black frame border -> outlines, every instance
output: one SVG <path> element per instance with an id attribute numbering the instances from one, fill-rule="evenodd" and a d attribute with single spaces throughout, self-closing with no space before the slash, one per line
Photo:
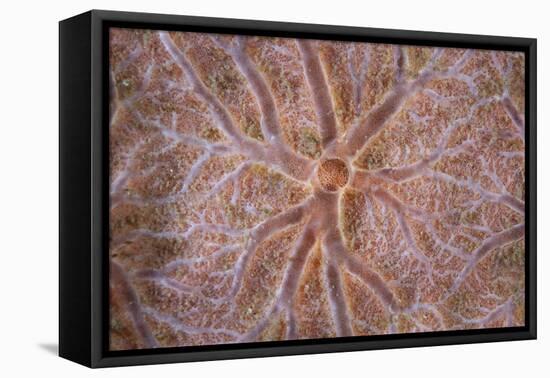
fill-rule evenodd
<path id="1" fill-rule="evenodd" d="M 69 177 L 63 174 L 64 156 L 62 150 L 67 149 L 62 117 L 69 100 L 63 97 L 62 63 L 69 58 L 74 58 L 74 51 L 62 48 L 63 24 L 80 17 L 85 25 L 89 25 L 89 62 L 83 62 L 90 67 L 90 92 L 77 95 L 74 103 L 89 101 L 89 128 L 82 131 L 90 140 L 89 195 L 66 193 L 65 204 L 87 200 L 90 206 L 88 234 L 90 238 L 89 249 L 72 259 L 85 259 L 85 263 L 79 265 L 77 273 L 89 278 L 86 297 L 89 301 L 90 316 L 79 323 L 72 324 L 74 333 L 83 337 L 82 343 L 90 341 L 91 346 L 80 345 L 80 353 L 72 350 L 78 347 L 67 335 L 74 310 L 69 310 L 67 302 L 74 303 L 78 290 L 85 291 L 86 285 L 68 291 L 68 279 L 62 280 L 62 275 L 70 269 L 67 254 L 62 253 L 62 239 L 66 238 L 70 244 L 78 244 L 77 236 L 68 236 L 66 222 L 60 217 L 60 245 L 60 355 L 91 367 L 102 367 L 289 355 L 459 344 L 536 339 L 536 120 L 536 39 L 367 28 L 214 18 L 94 10 L 60 23 L 60 216 L 66 209 L 61 201 L 63 190 L 69 183 Z M 108 351 L 109 308 L 108 304 L 109 266 L 108 254 L 109 228 L 109 171 L 108 134 L 109 114 L 108 31 L 110 27 L 203 32 L 336 40 L 516 51 L 525 52 L 525 80 L 526 102 L 525 115 L 526 131 L 526 265 L 525 326 L 521 327 L 420 333 L 286 341 L 115 351 Z"/>

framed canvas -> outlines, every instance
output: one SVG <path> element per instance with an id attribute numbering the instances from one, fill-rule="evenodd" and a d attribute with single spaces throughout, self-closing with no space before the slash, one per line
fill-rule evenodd
<path id="1" fill-rule="evenodd" d="M 98 367 L 529 339 L 536 337 L 536 40 L 532 39 L 101 11 L 93 11 L 60 22 L 60 356 L 91 367 Z"/>

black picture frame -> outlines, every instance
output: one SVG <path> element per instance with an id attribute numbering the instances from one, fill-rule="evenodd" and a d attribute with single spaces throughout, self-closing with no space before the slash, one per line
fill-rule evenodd
<path id="1" fill-rule="evenodd" d="M 457 344 L 536 339 L 536 83 L 536 39 L 441 33 L 259 21 L 93 10 L 59 22 L 59 170 L 59 213 L 59 355 L 89 367 L 100 367 L 256 357 Z M 124 351 L 108 351 L 108 225 L 109 203 L 108 176 L 108 28 L 117 26 L 139 28 L 324 39 L 449 47 L 461 47 L 521 51 L 525 53 L 526 122 L 526 310 L 526 323 L 524 327 L 339 338 L 331 339 L 270 342 Z"/>

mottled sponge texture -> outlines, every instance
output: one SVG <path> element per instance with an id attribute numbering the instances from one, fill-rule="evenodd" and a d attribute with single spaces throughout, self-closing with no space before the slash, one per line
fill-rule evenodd
<path id="1" fill-rule="evenodd" d="M 482 50 L 112 28 L 109 40 L 110 98 L 109 146 L 110 150 L 109 349 L 123 350 L 301 339 L 309 339 L 523 326 L 525 322 L 525 125 L 524 53 Z"/>

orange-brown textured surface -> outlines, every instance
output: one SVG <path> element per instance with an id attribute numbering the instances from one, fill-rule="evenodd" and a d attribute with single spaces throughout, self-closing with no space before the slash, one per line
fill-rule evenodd
<path id="1" fill-rule="evenodd" d="M 327 160 L 320 161 L 317 171 L 318 179 L 321 186 L 325 190 L 333 192 L 343 187 L 347 184 L 349 177 L 349 170 L 345 162 L 338 158 L 325 159 Z"/>
<path id="2" fill-rule="evenodd" d="M 111 115 L 110 120 L 110 349 L 117 350 L 259 341 L 518 326 L 524 325 L 524 199 L 525 193 L 524 118 L 524 57 L 522 53 L 441 48 L 124 29 L 110 30 Z"/>

